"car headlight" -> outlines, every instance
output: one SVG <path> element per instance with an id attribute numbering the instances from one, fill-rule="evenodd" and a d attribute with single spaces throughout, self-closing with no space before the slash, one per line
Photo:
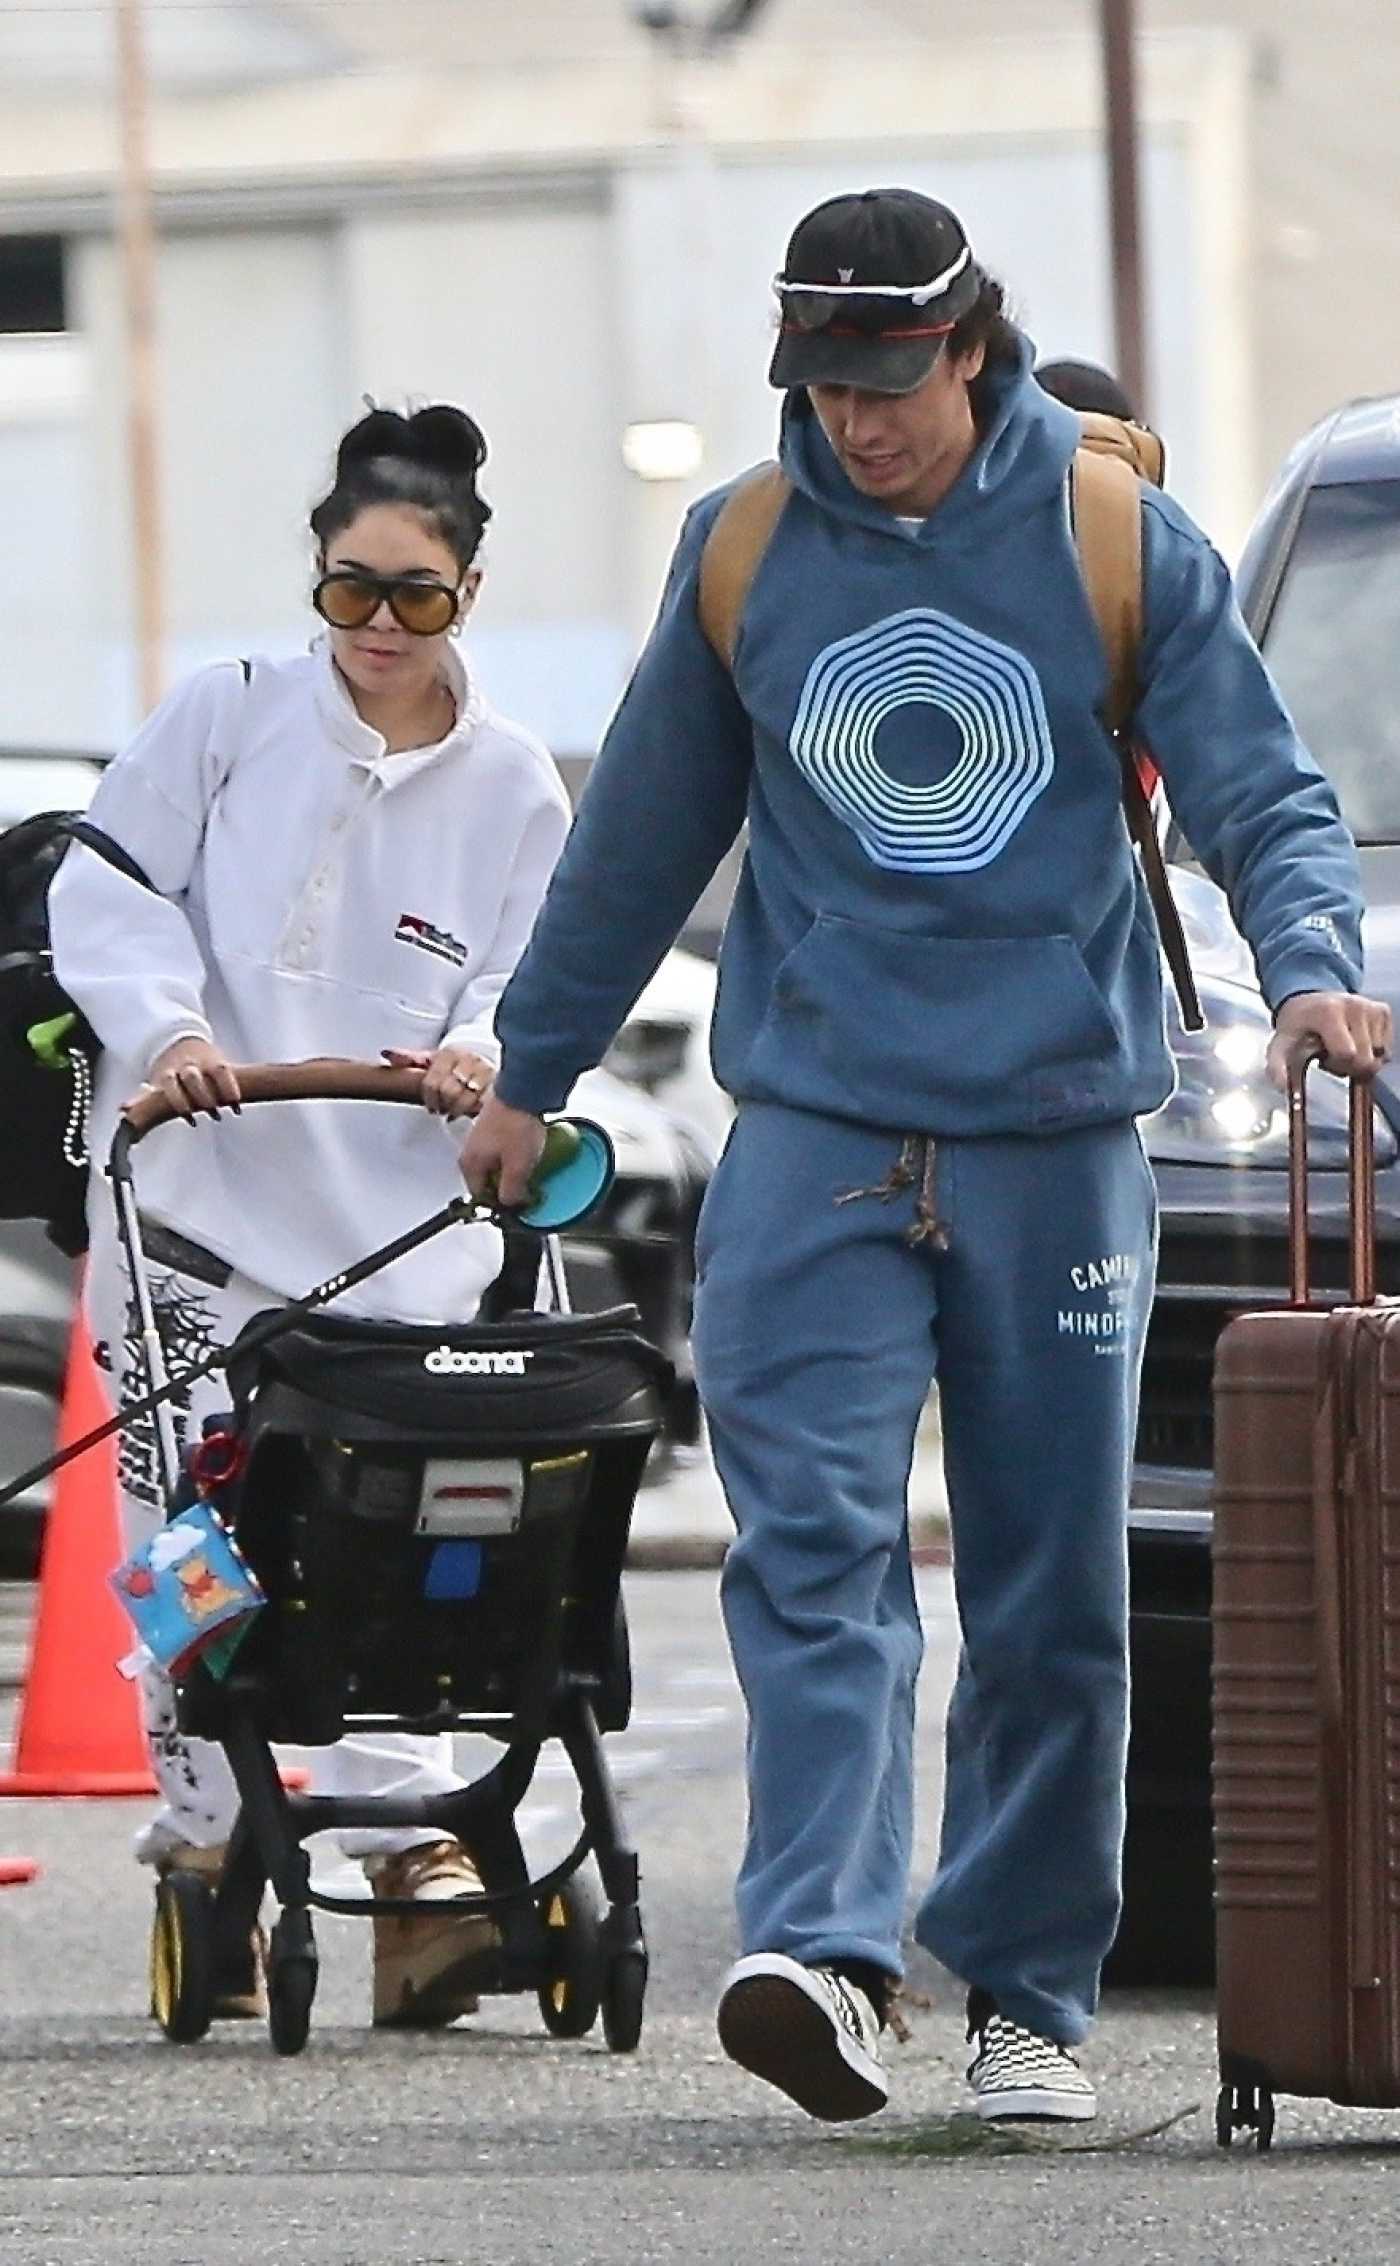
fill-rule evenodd
<path id="1" fill-rule="evenodd" d="M 1197 1033 L 1184 1031 L 1172 999 L 1168 1010 L 1168 1034 L 1178 1073 L 1178 1088 L 1163 1108 L 1142 1123 L 1145 1146 L 1153 1161 L 1283 1168 L 1289 1159 L 1285 1100 L 1269 1080 L 1264 1066 L 1273 1026 L 1261 1000 L 1246 991 L 1199 986 L 1206 1027 Z M 1323 1170 L 1345 1170 L 1348 1145 L 1348 1103 L 1345 1082 L 1322 1074 L 1311 1078 L 1308 1097 L 1309 1155 L 1313 1167 Z M 1394 1135 L 1378 1111 L 1375 1116 L 1377 1164 L 1389 1164 L 1398 1154 Z"/>

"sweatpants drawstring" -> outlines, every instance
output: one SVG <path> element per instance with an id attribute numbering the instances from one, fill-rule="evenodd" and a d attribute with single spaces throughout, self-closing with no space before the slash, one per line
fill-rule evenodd
<path id="1" fill-rule="evenodd" d="M 903 1136 L 899 1156 L 882 1182 L 872 1187 L 852 1190 L 835 1197 L 837 1207 L 872 1197 L 886 1204 L 907 1189 L 918 1186 L 914 1220 L 906 1231 L 905 1240 L 914 1249 L 926 1244 L 941 1252 L 949 1248 L 949 1230 L 938 1216 L 936 1200 L 936 1142 L 932 1135 L 910 1134 Z"/>

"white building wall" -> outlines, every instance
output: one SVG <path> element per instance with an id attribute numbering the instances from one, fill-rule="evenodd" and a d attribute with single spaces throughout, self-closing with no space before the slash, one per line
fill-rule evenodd
<path id="1" fill-rule="evenodd" d="M 618 448 L 617 295 L 608 213 L 600 190 L 583 179 L 571 193 L 352 217 L 346 226 L 344 252 L 350 383 L 328 412 L 333 431 L 357 413 L 364 392 L 391 406 L 437 398 L 458 402 L 481 423 L 491 451 L 480 483 L 495 512 L 482 557 L 487 576 L 468 638 L 488 695 L 563 752 L 582 752 L 615 698 L 628 660 L 626 586 L 629 486 Z"/>
<path id="2" fill-rule="evenodd" d="M 159 405 L 161 502 L 164 527 L 167 683 L 208 659 L 254 651 L 287 652 L 305 640 L 310 553 L 306 514 L 325 483 L 344 363 L 334 230 L 273 228 L 168 230 L 160 245 L 158 303 L 161 370 Z M 125 453 L 126 402 L 116 253 L 109 238 L 85 241 L 75 262 L 78 305 L 94 379 L 88 417 L 90 441 L 90 706 L 99 736 L 119 737 L 136 718 L 136 689 L 130 630 L 134 583 Z"/>
<path id="3" fill-rule="evenodd" d="M 492 447 L 483 485 L 498 513 L 488 539 L 486 586 L 470 641 L 489 695 L 567 755 L 593 749 L 651 614 L 682 511 L 691 497 L 773 449 L 779 402 L 765 382 L 772 318 L 768 286 L 795 218 L 822 195 L 872 181 L 904 179 L 959 206 L 980 255 L 1004 277 L 1041 350 L 1112 359 L 1102 172 L 1090 83 L 1074 57 L 1054 57 L 1051 83 L 1028 67 L 953 66 L 922 91 L 892 79 L 858 131 L 815 66 L 780 135 L 775 87 L 692 111 L 683 147 L 571 111 L 575 145 L 545 165 L 521 151 L 448 175 L 402 161 L 386 175 L 173 188 L 163 209 L 159 265 L 170 680 L 212 654 L 296 650 L 312 631 L 306 516 L 361 396 L 459 399 L 479 417 Z M 27 539 L 0 546 L 0 740 L 113 745 L 137 721 L 117 270 L 105 211 L 74 220 L 73 293 L 85 383 L 50 406 L 7 415 L 0 370 L 0 511 Z M 1233 45 L 1205 41 L 1194 78 L 1183 54 L 1159 56 L 1145 134 L 1156 414 L 1169 440 L 1173 487 L 1231 549 L 1253 504 L 1239 283 L 1242 240 L 1242 63 Z M 694 482 L 646 486 L 622 468 L 620 436 L 634 419 L 690 418 L 705 435 L 705 463 Z"/>
<path id="4" fill-rule="evenodd" d="M 58 334 L 0 342 L 0 679 L 0 739 L 46 746 L 96 744 L 100 704 L 89 696 L 82 631 L 93 610 L 88 409 L 91 392 L 88 355 L 81 343 Z M 74 661 L 74 629 L 78 632 L 79 664 Z"/>

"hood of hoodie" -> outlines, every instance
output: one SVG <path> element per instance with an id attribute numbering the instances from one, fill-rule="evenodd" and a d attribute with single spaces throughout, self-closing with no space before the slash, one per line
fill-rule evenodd
<path id="1" fill-rule="evenodd" d="M 942 547 L 966 540 L 984 547 L 1004 523 L 1061 489 L 1082 434 L 1078 416 L 1042 390 L 1032 376 L 1035 348 L 1022 333 L 1016 362 L 991 368 L 979 387 L 979 437 L 976 449 L 951 489 L 918 528 L 904 528 L 892 507 L 863 495 L 845 474 L 803 389 L 787 394 L 781 417 L 780 462 L 792 485 L 822 509 L 877 532 Z"/>

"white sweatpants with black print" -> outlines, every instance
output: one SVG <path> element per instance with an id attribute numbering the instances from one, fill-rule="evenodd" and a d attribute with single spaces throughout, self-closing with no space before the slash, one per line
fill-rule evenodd
<path id="1" fill-rule="evenodd" d="M 141 1679 L 146 1735 L 163 1805 L 135 1839 L 140 1861 L 157 1864 L 179 1845 L 221 1846 L 227 1839 L 239 1804 L 234 1779 L 220 1746 L 183 1735 L 176 1721 L 173 1688 L 164 1673 L 152 1670 Z M 312 1789 L 327 1795 L 431 1796 L 453 1791 L 465 1782 L 453 1769 L 451 1737 L 378 1732 L 348 1735 L 335 1747 L 309 1750 Z M 91 1245 L 87 1269 L 86 1308 L 95 1352 L 116 1408 L 129 1405 L 148 1390 L 126 1262 L 105 1187 L 90 1206 Z M 218 1343 L 229 1344 L 254 1313 L 281 1303 L 277 1295 L 235 1272 L 220 1289 L 166 1266 L 151 1266 L 149 1277 L 171 1375 Z M 118 1435 L 118 1477 L 124 1535 L 128 1552 L 147 1540 L 166 1516 L 153 1418 L 145 1418 Z M 228 1387 L 220 1370 L 172 1397 L 177 1441 L 198 1437 L 205 1418 L 228 1407 Z M 349 1857 L 388 1853 L 442 1837 L 437 1829 L 347 1829 L 333 1837 Z"/>

